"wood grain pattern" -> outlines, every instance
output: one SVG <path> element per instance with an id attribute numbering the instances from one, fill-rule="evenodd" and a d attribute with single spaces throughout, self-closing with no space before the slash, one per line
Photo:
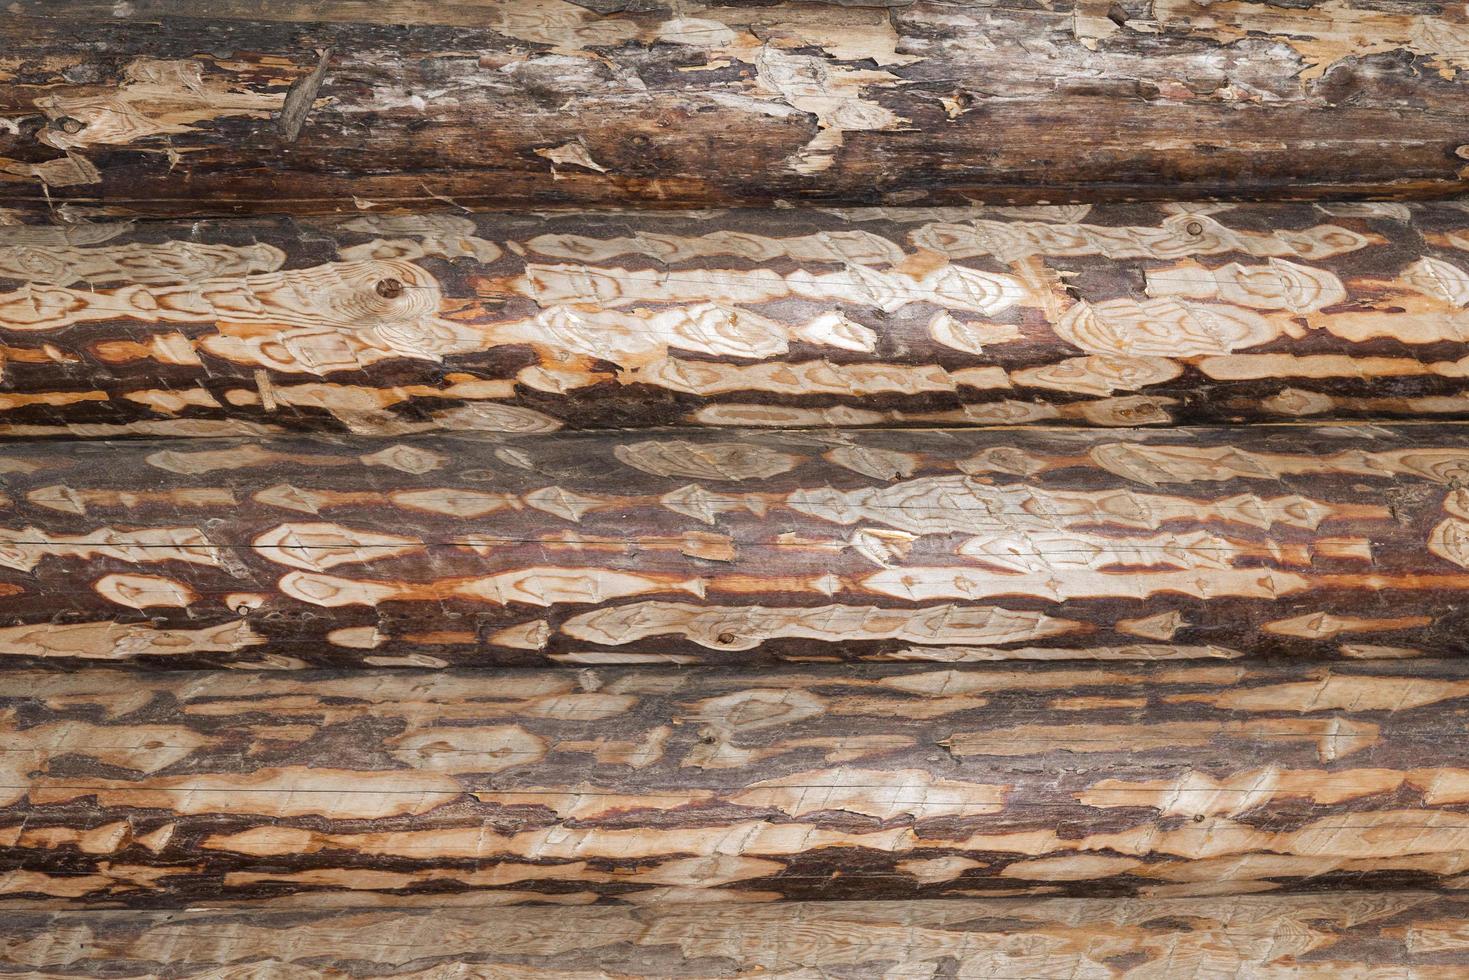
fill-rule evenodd
<path id="1" fill-rule="evenodd" d="M 1440 425 L 1100 431 L 1067 429 L 571 434 L 501 438 L 482 434 L 405 440 L 329 439 L 13 443 L 0 448 L 7 512 L 0 530 L 0 656 L 8 666 L 110 662 L 145 667 L 678 663 L 895 660 L 1239 658 L 1253 653 L 1353 659 L 1464 654 L 1469 555 L 1469 426 Z"/>
<path id="2" fill-rule="evenodd" d="M 1207 895 L 1295 890 L 1462 887 L 1469 853 L 1469 775 L 1463 726 L 1445 722 L 1469 709 L 1469 660 L 1322 665 L 1292 663 L 833 667 L 684 671 L 652 667 L 565 671 L 120 674 L 104 670 L 10 675 L 0 699 L 6 746 L 0 803 L 0 897 L 23 906 L 180 906 L 235 899 L 308 907 L 450 895 L 476 903 L 861 899 L 1027 895 Z"/>
<path id="3" fill-rule="evenodd" d="M 207 16 L 186 0 L 18 0 L 0 27 L 0 203 L 34 213 L 68 205 L 117 213 L 320 212 L 378 205 L 551 206 L 640 202 L 682 206 L 791 202 L 902 203 L 1030 202 L 1217 195 L 1288 197 L 1359 194 L 1405 197 L 1463 192 L 1468 151 L 1462 122 L 1469 29 L 1458 6 L 1320 0 L 1291 7 L 1247 2 L 1061 0 L 1054 4 L 728 2 L 475 0 L 453 3 L 292 0 L 211 3 Z"/>
<path id="4" fill-rule="evenodd" d="M 1306 419 L 1469 418 L 1469 212 L 1460 205 L 1343 204 L 1312 206 L 1142 205 L 1109 207 L 902 209 L 533 215 L 367 215 L 317 222 L 257 220 L 0 228 L 0 436 L 253 435 L 311 427 L 387 435 L 443 428 L 516 432 L 656 426 L 856 427 L 1042 423 L 1106 426 Z"/>
<path id="5" fill-rule="evenodd" d="M 1395 977 L 1440 980 L 1461 976 L 1468 961 L 1464 898 L 1419 892 L 1349 893 L 1298 896 L 1264 895 L 1209 899 L 956 899 L 939 902 L 788 903 L 768 906 L 565 907 L 521 909 L 273 910 L 265 908 L 162 912 L 14 912 L 7 915 L 7 942 L 0 946 L 0 969 L 40 978 L 107 977 L 434 977 L 467 975 L 495 980 L 590 980 L 610 977 L 727 978 L 735 977 L 838 978 L 1100 980 L 1204 980 L 1208 978 Z"/>

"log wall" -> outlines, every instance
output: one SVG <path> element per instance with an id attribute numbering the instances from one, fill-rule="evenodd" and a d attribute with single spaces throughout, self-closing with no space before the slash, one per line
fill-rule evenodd
<path id="1" fill-rule="evenodd" d="M 1341 204 L 1313 206 L 1176 205 L 1013 209 L 877 209 L 539 215 L 363 215 L 313 224 L 286 219 L 0 228 L 0 436 L 255 435 L 307 427 L 389 435 L 436 429 L 516 432 L 654 426 L 874 427 L 1040 423 L 1117 426 L 1311 419 L 1469 417 L 1469 214 L 1460 205 Z"/>
<path id="2" fill-rule="evenodd" d="M 0 968 L 34 977 L 195 977 L 291 975 L 297 977 L 415 977 L 462 973 L 493 980 L 590 980 L 610 975 L 679 978 L 776 977 L 1031 978 L 1038 980 L 1248 977 L 1395 976 L 1442 980 L 1461 976 L 1467 961 L 1463 898 L 1418 892 L 1148 900 L 1031 898 L 916 902 L 788 903 L 775 906 L 486 909 L 433 907 L 392 910 L 217 910 L 154 912 L 10 912 L 8 941 L 0 950 Z"/>
<path id="3" fill-rule="evenodd" d="M 574 671 L 116 674 L 110 672 L 12 674 L 0 699 L 7 751 L 0 758 L 0 897 L 22 907 L 197 905 L 235 899 L 305 907 L 382 902 L 557 903 L 1079 895 L 1177 895 L 1409 887 L 1455 890 L 1469 867 L 1469 745 L 1458 719 L 1469 706 L 1469 661 L 1407 660 L 1321 666 L 1297 663 L 832 667 L 685 671 L 649 667 Z"/>
<path id="4" fill-rule="evenodd" d="M 1382 5 L 1331 0 L 1284 6 L 1229 0 L 1063 0 L 1050 4 L 711 2 L 496 0 L 451 3 L 294 0 L 211 3 L 205 17 L 189 0 L 21 0 L 7 7 L 0 40 L 0 206 L 31 214 L 200 214 L 290 210 L 301 213 L 401 206 L 722 205 L 748 203 L 1001 203 L 1225 195 L 1278 198 L 1354 194 L 1402 197 L 1463 192 L 1469 144 L 1462 125 L 1469 29 L 1455 5 Z"/>
<path id="5" fill-rule="evenodd" d="M 0 448 L 9 512 L 0 529 L 0 658 L 8 665 L 123 663 L 139 667 L 469 666 L 620 663 L 741 664 L 779 661 L 1236 658 L 1266 654 L 1350 659 L 1464 654 L 1469 562 L 1469 427 L 1448 425 L 1190 429 L 1122 432 L 1066 429 L 568 434 L 504 439 L 470 435 L 397 441 L 320 439 L 19 443 Z"/>

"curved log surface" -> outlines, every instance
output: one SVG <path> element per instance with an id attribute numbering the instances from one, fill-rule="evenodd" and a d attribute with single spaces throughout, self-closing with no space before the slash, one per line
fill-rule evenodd
<path id="1" fill-rule="evenodd" d="M 483 909 L 433 907 L 380 911 L 370 909 L 8 912 L 6 943 L 0 947 L 0 973 L 44 978 L 277 976 L 314 977 L 428 977 L 468 975 L 496 980 L 603 980 L 613 977 L 722 978 L 749 977 L 935 980 L 1026 977 L 1030 980 L 1204 980 L 1217 977 L 1394 976 L 1439 980 L 1461 977 L 1469 958 L 1465 898 L 1418 892 L 1168 899 L 955 899 L 938 902 L 787 903 L 776 905 Z"/>
<path id="2" fill-rule="evenodd" d="M 471 435 L 403 440 L 328 439 L 19 443 L 0 447 L 8 515 L 0 528 L 0 658 L 8 665 L 128 663 L 141 667 L 691 663 L 749 664 L 763 661 L 1238 658 L 1250 653 L 1351 659 L 1464 654 L 1469 627 L 1469 425 L 1107 430 L 1062 429 L 574 434 L 504 438 Z"/>
<path id="3" fill-rule="evenodd" d="M 1462 204 L 1305 206 L 1176 205 L 1013 209 L 880 209 L 534 216 L 369 215 L 312 224 L 272 220 L 0 228 L 0 434 L 14 436 L 213 435 L 321 428 L 390 435 L 436 428 L 514 431 L 647 426 L 922 426 L 1040 422 L 1102 426 L 1334 418 L 1469 418 L 1469 211 Z"/>
<path id="4" fill-rule="evenodd" d="M 1469 27 L 1455 7 L 1323 0 L 1288 7 L 1245 2 L 1063 0 L 1043 7 L 1022 3 L 592 2 L 487 0 L 466 3 L 212 2 L 206 17 L 188 0 L 21 0 L 8 6 L 0 42 L 0 204 L 38 213 L 69 203 L 109 213 L 175 214 L 346 210 L 377 205 L 503 207 L 644 202 L 679 207 L 774 202 L 912 203 L 1025 202 L 1201 196 L 1426 195 L 1464 192 L 1469 143 L 1462 128 Z"/>
<path id="5" fill-rule="evenodd" d="M 314 907 L 448 894 L 479 903 L 906 898 L 1023 895 L 1203 895 L 1295 890 L 1462 887 L 1469 864 L 1469 743 L 1455 719 L 1469 708 L 1469 661 L 1422 661 L 1345 664 L 886 666 L 691 671 L 639 668 L 499 672 L 191 673 L 124 675 L 108 671 L 14 675 L 0 696 L 6 733 L 0 794 L 0 900 L 35 905 L 184 906 L 237 898 Z"/>

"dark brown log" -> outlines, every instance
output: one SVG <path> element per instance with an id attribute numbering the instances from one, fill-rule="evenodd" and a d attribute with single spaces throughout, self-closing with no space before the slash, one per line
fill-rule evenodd
<path id="1" fill-rule="evenodd" d="M 1465 654 L 1469 628 L 1469 425 L 1263 427 L 1112 431 L 1061 429 L 579 434 L 351 439 L 35 442 L 0 447 L 8 510 L 0 535 L 0 656 L 9 666 L 112 661 L 146 667 L 678 663 L 754 663 L 763 661 L 1236 658 L 1251 654 L 1359 658 Z"/>
<path id="2" fill-rule="evenodd" d="M 11 675 L 0 697 L 6 727 L 0 802 L 0 898 L 31 908 L 51 905 L 180 906 L 234 899 L 310 907 L 380 901 L 546 902 L 915 898 L 996 895 L 1205 895 L 1262 891 L 1460 887 L 1469 861 L 1469 738 L 1456 720 L 1469 708 L 1469 660 L 1324 664 L 924 667 L 811 667 L 756 671 L 644 668 L 573 671 L 120 674 L 106 670 Z"/>
<path id="3" fill-rule="evenodd" d="M 786 903 L 771 905 L 492 909 L 437 908 L 371 909 L 15 912 L 7 915 L 7 942 L 0 946 L 0 971 L 40 978 L 87 977 L 431 977 L 464 975 L 495 980 L 601 980 L 610 976 L 676 978 L 783 977 L 1074 980 L 1080 978 L 1207 980 L 1218 977 L 1297 978 L 1305 976 L 1459 978 L 1469 964 L 1465 898 L 1417 892 L 1175 899 L 958 899 L 939 902 Z"/>
<path id="4" fill-rule="evenodd" d="M 1308 206 L 1143 205 L 1088 208 L 716 212 L 696 215 L 363 216 L 317 224 L 263 220 L 0 229 L 0 434 L 13 436 L 261 433 L 310 427 L 387 435 L 435 428 L 516 431 L 668 425 L 907 426 L 1045 422 L 1105 426 L 1348 417 L 1469 418 L 1469 213 L 1457 205 L 1360 204 Z"/>
<path id="5" fill-rule="evenodd" d="M 0 203 L 33 213 L 72 204 L 116 214 L 349 211 L 376 206 L 714 205 L 775 202 L 916 203 L 1023 202 L 1224 195 L 1286 197 L 1356 194 L 1404 197 L 1463 192 L 1468 148 L 1463 123 L 1469 29 L 1457 5 L 1378 5 L 1332 0 L 1285 6 L 1234 0 L 1060 0 L 1056 3 L 595 2 L 490 0 L 469 3 L 229 0 L 201 9 L 190 0 L 16 0 L 0 27 Z"/>

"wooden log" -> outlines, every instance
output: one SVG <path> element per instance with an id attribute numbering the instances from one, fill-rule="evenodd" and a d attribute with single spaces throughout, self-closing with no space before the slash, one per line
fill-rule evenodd
<path id="1" fill-rule="evenodd" d="M 230 0 L 202 10 L 189 0 L 16 0 L 0 29 L 0 203 L 30 213 L 71 205 L 112 215 L 351 211 L 382 206 L 711 205 L 787 202 L 899 203 L 1042 202 L 1225 195 L 1282 197 L 1457 194 L 1466 189 L 1463 113 L 1469 30 L 1457 9 L 1424 4 L 1388 9 L 1335 0 L 1279 7 L 1238 0 L 1064 0 L 1051 4 L 708 2 L 481 0 L 471 3 Z"/>
<path id="2" fill-rule="evenodd" d="M 1036 980 L 1249 977 L 1264 978 L 1404 976 L 1424 980 L 1459 978 L 1469 962 L 1463 897 L 1420 892 L 1338 893 L 1327 895 L 1263 895 L 1199 899 L 957 899 L 939 902 L 861 902 L 723 906 L 351 909 L 13 912 L 7 915 L 7 943 L 0 947 L 0 968 L 35 978 L 276 975 L 335 978 L 464 975 L 500 980 L 587 980 L 611 976 L 680 978 L 774 977 L 1029 978 Z"/>
<path id="3" fill-rule="evenodd" d="M 635 426 L 917 426 L 1041 422 L 1105 426 L 1331 418 L 1469 418 L 1469 213 L 1455 204 L 1300 206 L 1146 205 L 1088 208 L 717 212 L 683 216 L 640 214 L 362 216 L 312 224 L 275 220 L 0 228 L 0 436 L 261 433 L 311 427 L 390 435 L 435 428 L 516 431 Z"/>
<path id="4" fill-rule="evenodd" d="M 112 661 L 141 667 L 689 663 L 873 660 L 1238 658 L 1250 653 L 1350 659 L 1464 654 L 1469 627 L 1469 426 L 1441 425 L 1099 431 L 1067 429 L 566 434 L 509 439 L 470 435 L 397 441 L 332 439 L 12 443 L 0 448 L 9 511 L 0 529 L 0 657 L 11 666 Z"/>
<path id="5" fill-rule="evenodd" d="M 304 907 L 381 902 L 567 903 L 1057 895 L 1162 897 L 1344 888 L 1460 888 L 1469 862 L 1469 743 L 1458 719 L 1469 707 L 1469 661 L 1422 660 L 1319 665 L 1301 663 L 826 667 L 751 670 L 591 669 L 580 671 L 115 674 L 105 670 L 11 675 L 1 695 L 6 747 L 0 804 L 0 899 L 20 906 L 187 906 L 234 899 Z"/>

